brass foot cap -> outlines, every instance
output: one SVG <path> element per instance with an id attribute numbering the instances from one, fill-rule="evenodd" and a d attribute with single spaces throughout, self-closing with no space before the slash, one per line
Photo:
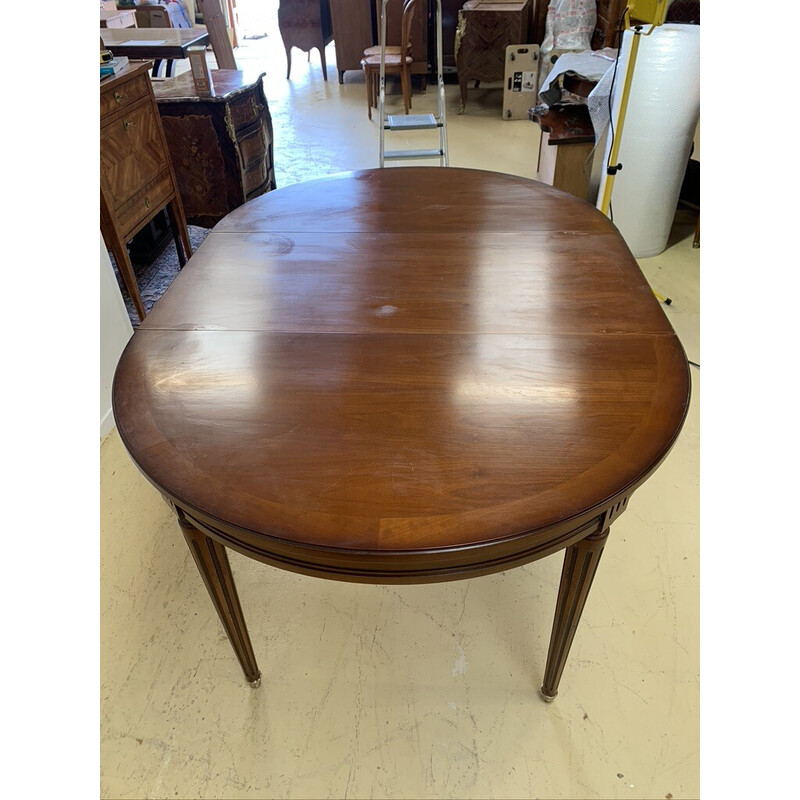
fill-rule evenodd
<path id="1" fill-rule="evenodd" d="M 261 683 L 261 676 L 259 673 L 259 675 L 255 680 L 251 681 L 248 682 L 250 687 L 254 689 L 260 687 Z"/>
<path id="2" fill-rule="evenodd" d="M 557 695 L 557 691 L 555 694 L 551 695 L 546 694 L 543 686 L 540 691 L 542 699 L 547 703 L 552 703 L 555 699 Z"/>

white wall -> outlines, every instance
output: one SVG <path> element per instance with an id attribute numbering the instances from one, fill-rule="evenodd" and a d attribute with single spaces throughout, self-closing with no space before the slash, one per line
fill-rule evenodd
<path id="1" fill-rule="evenodd" d="M 121 353 L 134 332 L 103 240 L 100 234 L 100 426 L 101 442 L 115 426 L 111 407 L 111 387 L 115 370 Z"/>

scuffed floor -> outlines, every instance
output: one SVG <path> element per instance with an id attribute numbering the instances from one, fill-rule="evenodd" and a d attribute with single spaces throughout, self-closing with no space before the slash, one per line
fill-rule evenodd
<path id="1" fill-rule="evenodd" d="M 501 575 L 431 586 L 383 587 L 323 581 L 273 569 L 231 553 L 231 561 L 264 683 L 257 691 L 248 688 L 168 507 L 130 462 L 115 431 L 101 446 L 101 637 L 102 641 L 101 796 L 105 798 L 692 798 L 699 796 L 699 371 L 692 367 L 693 401 L 682 436 L 660 470 L 636 493 L 612 531 L 555 703 L 547 705 L 538 698 L 561 564 L 560 554 Z M 348 73 L 343 87 L 336 80 L 334 47 L 328 47 L 329 81 L 323 83 L 316 51 L 309 62 L 295 50 L 292 81 L 286 82 L 283 50 L 274 30 L 264 39 L 246 40 L 236 54 L 241 66 L 266 70 L 266 88 L 275 127 L 275 159 L 279 185 L 351 169 L 377 166 L 377 128 L 367 120 L 364 87 L 359 73 Z M 456 86 L 448 86 L 452 163 L 535 177 L 538 130 L 534 124 L 500 120 L 498 90 L 471 91 L 467 114 L 457 117 Z M 692 361 L 699 362 L 699 251 L 691 249 L 692 219 L 676 225 L 669 250 L 640 264 L 656 290 L 674 299 L 667 311 Z M 430 89 L 414 106 L 435 101 Z"/>

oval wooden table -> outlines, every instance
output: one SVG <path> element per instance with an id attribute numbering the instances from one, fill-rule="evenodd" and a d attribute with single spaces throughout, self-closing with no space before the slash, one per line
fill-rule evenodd
<path id="1" fill-rule="evenodd" d="M 374 583 L 418 583 L 467 578 L 503 571 L 566 549 L 542 692 L 544 699 L 553 700 L 611 523 L 671 449 L 687 412 L 691 382 L 682 346 L 613 223 L 587 203 L 534 181 L 496 173 L 452 168 L 393 168 L 350 173 L 290 186 L 250 201 L 219 222 L 130 340 L 117 368 L 113 390 L 114 415 L 122 441 L 139 469 L 169 500 L 248 681 L 258 686 L 260 677 L 225 548 L 281 568 L 325 578 Z"/>

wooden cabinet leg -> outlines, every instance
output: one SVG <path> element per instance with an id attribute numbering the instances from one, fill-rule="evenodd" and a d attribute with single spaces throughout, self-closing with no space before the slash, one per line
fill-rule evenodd
<path id="1" fill-rule="evenodd" d="M 323 75 L 324 81 L 328 81 L 327 74 L 327 67 L 326 63 L 325 46 L 323 42 L 318 48 L 320 55 L 321 60 L 321 64 Z M 310 50 L 309 55 L 310 57 Z"/>
<path id="2" fill-rule="evenodd" d="M 254 688 L 260 685 L 261 674 L 256 661 L 238 597 L 226 550 L 223 546 L 197 529 L 179 512 L 178 517 L 179 523 L 190 550 L 248 682 Z"/>
<path id="3" fill-rule="evenodd" d="M 192 254 L 191 243 L 189 239 L 186 220 L 182 204 L 174 200 L 167 205 L 167 210 L 179 260 L 179 264 L 181 268 L 185 265 L 186 261 Z"/>
<path id="4" fill-rule="evenodd" d="M 467 100 L 468 89 L 467 80 L 460 75 L 458 77 L 460 92 L 460 105 L 459 109 L 458 114 L 464 114 Z"/>
<path id="5" fill-rule="evenodd" d="M 540 690 L 544 701 L 551 702 L 555 699 L 562 674 L 579 621 L 610 529 L 606 527 L 601 532 L 588 537 L 566 549 L 560 584 L 543 685 Z"/>
<path id="6" fill-rule="evenodd" d="M 116 264 L 129 295 L 133 302 L 140 321 L 145 319 L 146 313 L 139 290 L 135 274 L 125 242 L 123 242 L 115 236 L 109 236 L 106 240 L 106 244 L 113 254 Z"/>

